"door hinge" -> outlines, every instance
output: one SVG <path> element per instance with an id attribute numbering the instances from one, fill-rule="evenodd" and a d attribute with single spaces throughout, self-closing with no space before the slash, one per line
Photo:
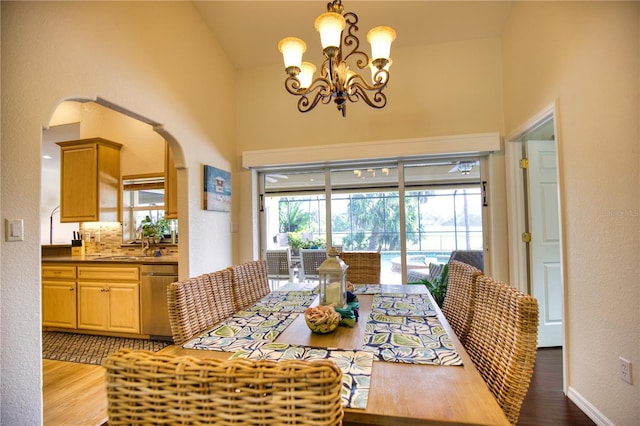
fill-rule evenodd
<path id="1" fill-rule="evenodd" d="M 522 233 L 522 241 L 525 243 L 530 243 L 531 241 L 532 236 L 530 232 L 526 232 Z"/>
<path id="2" fill-rule="evenodd" d="M 528 159 L 526 158 L 524 158 L 519 160 L 519 167 L 522 169 L 528 169 L 529 163 Z"/>

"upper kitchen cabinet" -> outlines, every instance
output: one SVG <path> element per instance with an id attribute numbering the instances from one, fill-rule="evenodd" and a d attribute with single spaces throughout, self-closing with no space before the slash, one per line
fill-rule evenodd
<path id="1" fill-rule="evenodd" d="M 165 205 L 165 219 L 178 219 L 177 203 L 177 171 L 175 166 L 174 159 L 171 149 L 165 141 L 165 178 L 164 183 Z"/>
<path id="2" fill-rule="evenodd" d="M 60 222 L 66 222 L 121 221 L 121 187 L 120 158 L 121 144 L 100 138 L 93 138 L 73 141 L 57 142 L 61 149 L 61 184 L 60 207 Z"/>

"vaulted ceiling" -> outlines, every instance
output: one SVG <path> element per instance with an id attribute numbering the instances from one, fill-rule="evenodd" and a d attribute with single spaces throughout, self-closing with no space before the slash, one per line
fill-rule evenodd
<path id="1" fill-rule="evenodd" d="M 305 60 L 320 63 L 321 51 L 319 37 L 314 27 L 315 18 L 326 10 L 327 1 L 319 0 L 287 1 L 237 1 L 193 1 L 195 6 L 235 66 L 240 69 L 282 64 L 282 60 L 277 48 L 278 41 L 287 36 L 295 36 L 304 39 L 308 47 Z M 346 12 L 353 12 L 359 17 L 359 36 L 362 50 L 369 54 L 366 34 L 370 28 L 381 25 L 392 26 L 397 32 L 397 38 L 392 47 L 392 58 L 394 49 L 430 44 L 500 36 L 511 8 L 511 1 L 381 1 L 347 0 L 342 2 Z"/>

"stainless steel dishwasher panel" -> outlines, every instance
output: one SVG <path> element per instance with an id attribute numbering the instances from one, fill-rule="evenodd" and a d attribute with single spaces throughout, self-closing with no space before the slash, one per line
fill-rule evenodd
<path id="1" fill-rule="evenodd" d="M 167 301 L 167 286 L 171 283 L 178 281 L 178 264 L 145 264 L 141 266 L 141 320 L 142 334 L 147 334 L 156 339 L 167 340 L 171 340 L 172 334 L 169 319 Z"/>

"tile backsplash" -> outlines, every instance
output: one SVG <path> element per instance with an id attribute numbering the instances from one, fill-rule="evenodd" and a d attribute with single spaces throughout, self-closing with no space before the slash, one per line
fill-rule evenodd
<path id="1" fill-rule="evenodd" d="M 123 247 L 122 238 L 122 225 L 117 222 L 86 222 L 80 224 L 80 232 L 83 236 L 85 249 L 85 255 L 140 255 L 141 246 L 127 247 Z M 168 255 L 177 254 L 178 250 L 176 245 L 167 246 L 163 244 L 161 246 L 164 255 Z"/>

